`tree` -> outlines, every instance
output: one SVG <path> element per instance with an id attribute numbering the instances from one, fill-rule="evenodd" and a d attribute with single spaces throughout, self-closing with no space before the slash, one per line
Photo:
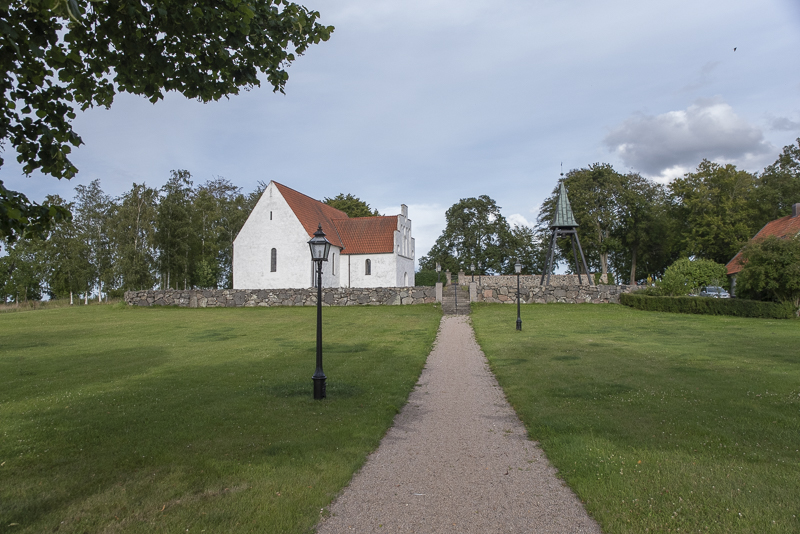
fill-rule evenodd
<path id="1" fill-rule="evenodd" d="M 370 208 L 368 204 L 351 194 L 347 194 L 339 193 L 336 197 L 330 198 L 324 198 L 323 202 L 339 210 L 344 212 L 351 218 L 379 216 L 379 212 Z"/>
<path id="2" fill-rule="evenodd" d="M 515 225 L 511 230 L 509 259 L 513 262 L 519 261 L 522 266 L 522 274 L 537 274 L 543 271 L 546 263 L 547 245 L 541 241 L 540 235 L 535 232 L 533 228 L 523 225 Z"/>
<path id="3" fill-rule="evenodd" d="M 711 260 L 724 265 L 740 250 L 741 244 L 749 240 L 756 232 L 755 213 L 750 200 L 756 181 L 755 176 L 730 164 L 722 165 L 703 160 L 695 173 L 690 173 L 671 182 L 669 187 L 675 210 L 674 219 L 680 223 L 679 232 L 683 254 Z"/>
<path id="4" fill-rule="evenodd" d="M 155 283 L 156 262 L 155 235 L 155 225 L 158 201 L 158 191 L 143 184 L 134 183 L 130 190 L 117 199 L 111 226 L 112 239 L 116 253 L 114 268 L 119 287 L 125 290 L 133 290 L 152 289 Z"/>
<path id="5" fill-rule="evenodd" d="M 617 250 L 611 251 L 612 263 L 618 273 L 630 272 L 629 284 L 635 286 L 637 278 L 637 269 L 651 275 L 661 275 L 667 266 L 671 251 L 669 233 L 669 220 L 666 207 L 666 193 L 664 187 L 635 173 L 621 176 L 616 222 L 611 234 L 619 245 Z"/>
<path id="6" fill-rule="evenodd" d="M 770 236 L 765 238 L 750 242 L 744 246 L 741 252 L 741 259 L 742 269 L 736 277 L 736 292 L 739 296 L 783 302 L 790 302 L 796 309 L 800 310 L 800 235 L 789 239 Z"/>
<path id="7" fill-rule="evenodd" d="M 49 234 L 45 243 L 45 261 L 47 268 L 46 280 L 48 293 L 51 298 L 63 298 L 69 296 L 72 305 L 74 293 L 86 292 L 91 283 L 91 277 L 92 267 L 89 261 L 89 255 L 86 243 L 81 239 L 74 220 L 65 220 L 54 226 Z M 48 203 L 65 206 L 68 210 L 73 210 L 73 203 L 69 203 L 57 196 L 47 198 Z"/>
<path id="8" fill-rule="evenodd" d="M 0 268 L 3 272 L 2 278 L 4 283 L 1 292 L 3 303 L 10 297 L 12 301 L 40 300 L 42 296 L 45 274 L 46 263 L 43 258 L 44 242 L 38 238 L 19 240 L 12 245 L 5 243 L 8 254 L 0 259 Z"/>
<path id="9" fill-rule="evenodd" d="M 513 265 L 509 262 L 512 239 L 512 234 L 507 222 L 500 212 L 500 208 L 493 199 L 485 195 L 479 197 L 462 199 L 446 211 L 446 227 L 431 249 L 428 255 L 420 259 L 420 268 L 426 270 L 433 270 L 437 262 L 441 264 L 442 269 L 451 271 L 468 270 L 469 264 L 474 264 L 477 272 L 483 274 L 506 273 L 513 272 Z"/>
<path id="10" fill-rule="evenodd" d="M 173 170 L 171 177 L 161 190 L 163 194 L 158 205 L 156 216 L 156 231 L 155 236 L 158 255 L 159 284 L 161 288 L 189 288 L 192 262 L 190 257 L 192 225 L 191 216 L 192 188 L 191 174 L 185 170 Z"/>
<path id="11" fill-rule="evenodd" d="M 157 103 L 170 90 L 207 103 L 260 85 L 259 73 L 263 73 L 274 91 L 283 92 L 288 78 L 287 67 L 312 44 L 327 40 L 334 28 L 318 24 L 319 13 L 285 0 L 197 0 L 189 3 L 176 0 L 0 0 L 0 63 L 4 72 L 0 85 L 4 97 L 0 114 L 0 143 L 13 147 L 26 175 L 36 170 L 58 178 L 72 178 L 79 171 L 69 159 L 72 148 L 83 144 L 71 125 L 77 111 L 96 106 L 110 107 L 117 92 L 133 93 Z M 19 193 L 0 188 L 0 235 L 12 239 L 27 232 L 40 232 L 50 224 L 67 216 L 66 209 L 35 204 Z"/>
<path id="12" fill-rule="evenodd" d="M 575 218 L 579 225 L 578 231 L 583 249 L 590 269 L 600 269 L 602 275 L 608 274 L 609 253 L 617 249 L 620 244 L 612 233 L 618 221 L 620 196 L 622 189 L 623 177 L 608 164 L 595 163 L 584 169 L 571 170 L 563 179 Z M 549 226 L 555 212 L 559 189 L 558 184 L 550 196 L 543 203 L 537 221 L 537 233 L 541 236 L 550 236 Z M 570 239 L 561 239 L 559 243 L 558 258 L 574 264 Z"/>
<path id="13" fill-rule="evenodd" d="M 77 238 L 82 241 L 90 267 L 89 276 L 89 285 L 85 298 L 97 287 L 97 296 L 100 301 L 103 288 L 114 286 L 112 249 L 109 234 L 109 226 L 112 204 L 110 197 L 103 192 L 100 186 L 100 181 L 95 179 L 88 186 L 80 185 L 76 187 L 75 214 L 74 224 L 77 231 Z"/>
<path id="14" fill-rule="evenodd" d="M 800 138 L 798 138 L 795 145 L 789 145 L 784 148 L 782 153 L 773 164 L 765 168 L 762 174 L 756 180 L 755 189 L 752 199 L 753 211 L 759 214 L 754 227 L 759 229 L 768 222 L 790 214 L 792 205 L 800 202 Z"/>
<path id="15" fill-rule="evenodd" d="M 710 285 L 717 286 L 726 285 L 727 273 L 725 266 L 710 260 L 681 258 L 667 268 L 662 279 L 656 283 L 660 293 L 670 296 L 679 296 L 699 292 L 700 288 Z"/>

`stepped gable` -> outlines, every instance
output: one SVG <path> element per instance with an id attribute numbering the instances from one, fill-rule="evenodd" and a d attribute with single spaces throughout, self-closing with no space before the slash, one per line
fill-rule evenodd
<path id="1" fill-rule="evenodd" d="M 332 221 L 346 246 L 341 254 L 363 254 L 392 253 L 394 249 L 394 233 L 398 227 L 397 216 L 375 216 L 371 217 L 349 218 L 343 219 L 339 218 Z"/>
<path id="2" fill-rule="evenodd" d="M 781 238 L 792 238 L 800 233 L 800 213 L 783 217 L 772 221 L 768 223 L 754 236 L 753 241 L 770 236 L 775 236 Z M 726 265 L 728 275 L 732 275 L 741 271 L 742 267 L 740 262 L 741 256 L 741 251 Z"/>
<path id="3" fill-rule="evenodd" d="M 279 191 L 291 208 L 308 234 L 311 239 L 320 224 L 328 240 L 334 245 L 341 248 L 345 248 L 345 244 L 332 221 L 334 219 L 347 219 L 348 215 L 341 211 L 281 184 L 273 181 Z"/>
<path id="4" fill-rule="evenodd" d="M 559 194 L 556 205 L 556 209 L 552 223 L 550 224 L 550 228 L 563 228 L 570 227 L 574 228 L 579 226 L 575 219 L 568 199 L 566 189 L 562 180 L 561 182 Z"/>

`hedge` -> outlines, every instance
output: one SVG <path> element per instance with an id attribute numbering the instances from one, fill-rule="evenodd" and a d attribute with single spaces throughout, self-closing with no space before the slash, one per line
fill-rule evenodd
<path id="1" fill-rule="evenodd" d="M 620 303 L 640 310 L 678 313 L 719 315 L 779 319 L 789 319 L 795 317 L 795 311 L 791 303 L 779 303 L 758 301 L 742 299 L 721 299 L 706 297 L 661 297 L 632 293 L 622 293 L 620 297 Z"/>

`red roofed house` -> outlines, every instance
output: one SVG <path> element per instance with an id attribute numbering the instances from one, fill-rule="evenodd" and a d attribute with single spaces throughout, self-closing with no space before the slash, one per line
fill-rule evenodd
<path id="1" fill-rule="evenodd" d="M 401 287 L 414 285 L 414 240 L 411 236 L 411 222 L 407 216 L 407 207 L 402 205 L 400 215 L 357 218 L 350 218 L 343 212 L 271 180 L 235 240 L 233 254 L 233 289 L 273 289 L 314 287 L 316 280 L 308 243 L 320 224 L 328 239 L 332 244 L 328 262 L 323 264 L 323 287 Z"/>
<path id="2" fill-rule="evenodd" d="M 751 241 L 770 236 L 775 236 L 781 238 L 791 238 L 800 234 L 800 203 L 795 203 L 792 208 L 792 214 L 772 221 L 766 224 L 754 237 Z M 728 275 L 731 281 L 731 285 L 732 293 L 735 288 L 735 281 L 737 274 L 741 271 L 742 267 L 740 260 L 741 253 L 738 253 L 726 266 Z"/>

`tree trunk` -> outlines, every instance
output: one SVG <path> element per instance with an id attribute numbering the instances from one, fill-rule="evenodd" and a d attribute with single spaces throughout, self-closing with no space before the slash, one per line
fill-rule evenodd
<path id="1" fill-rule="evenodd" d="M 637 251 L 637 247 L 633 247 L 632 252 L 632 263 L 630 279 L 630 285 L 636 285 L 636 267 Z"/>
<path id="2" fill-rule="evenodd" d="M 70 306 L 74 305 L 73 304 L 73 293 L 74 292 L 70 291 Z"/>
<path id="3" fill-rule="evenodd" d="M 88 305 L 88 290 L 84 295 L 84 305 Z"/>

